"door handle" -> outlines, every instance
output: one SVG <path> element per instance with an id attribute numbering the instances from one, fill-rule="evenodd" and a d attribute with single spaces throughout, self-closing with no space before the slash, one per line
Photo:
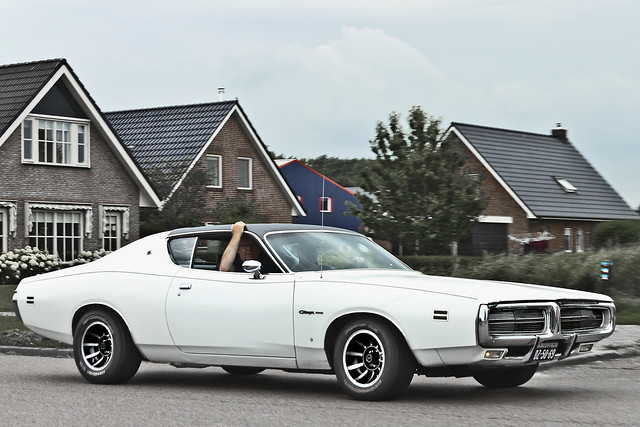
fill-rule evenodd
<path id="1" fill-rule="evenodd" d="M 193 284 L 187 283 L 182 283 L 184 284 L 180 284 L 179 289 L 182 290 L 187 290 L 191 289 L 192 285 Z"/>

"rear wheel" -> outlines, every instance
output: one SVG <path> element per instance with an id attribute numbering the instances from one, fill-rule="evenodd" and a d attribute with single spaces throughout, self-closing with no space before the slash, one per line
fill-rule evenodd
<path id="1" fill-rule="evenodd" d="M 410 383 L 416 370 L 416 362 L 402 337 L 391 327 L 384 322 L 372 319 L 349 322 L 342 330 L 338 336 L 333 353 L 333 366 L 340 386 L 352 397 L 362 400 L 382 400 L 394 398 L 404 391 Z"/>
<path id="2" fill-rule="evenodd" d="M 505 388 L 516 387 L 524 384 L 530 380 L 537 370 L 538 364 L 532 364 L 534 365 L 529 365 L 514 367 L 508 367 L 475 374 L 473 377 L 479 383 L 487 387 L 494 388 Z"/>
<path id="3" fill-rule="evenodd" d="M 89 381 L 93 383 L 112 384 L 125 382 L 134 376 L 140 366 L 141 360 L 140 354 L 134 345 L 129 333 L 121 319 L 104 310 L 97 310 L 85 314 L 81 319 L 74 333 L 73 351 L 76 364 L 81 374 Z"/>
<path id="4" fill-rule="evenodd" d="M 259 373 L 265 370 L 264 368 L 255 367 L 233 366 L 222 366 L 222 369 L 228 373 L 234 375 L 254 375 Z"/>

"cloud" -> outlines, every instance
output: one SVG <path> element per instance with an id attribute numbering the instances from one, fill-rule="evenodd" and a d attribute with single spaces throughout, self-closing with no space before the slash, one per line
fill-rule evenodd
<path id="1" fill-rule="evenodd" d="M 295 147 L 285 147 L 276 142 L 279 150 L 295 149 L 300 152 L 326 153 L 337 156 L 342 154 L 363 156 L 368 154 L 368 139 L 372 137 L 376 120 L 385 120 L 394 105 L 405 111 L 421 98 L 418 93 L 436 93 L 441 91 L 444 76 L 423 54 L 409 44 L 378 29 L 343 26 L 335 37 L 313 46 L 293 42 L 268 48 L 261 46 L 248 53 L 246 48 L 239 53 L 227 53 L 226 63 L 238 64 L 234 87 L 251 88 L 250 93 L 240 94 L 240 101 L 247 100 L 251 106 L 250 117 L 263 117 L 259 129 L 263 135 L 278 134 L 283 141 L 296 141 Z M 364 143 L 359 149 L 345 153 L 347 144 Z M 274 116 L 287 117 L 285 129 Z M 276 101 L 282 110 L 274 113 L 273 106 Z M 340 129 L 341 135 L 331 132 L 331 128 Z M 409 97 L 415 97 L 414 103 L 406 103 Z M 264 117 L 275 118 L 270 122 L 265 122 Z"/>

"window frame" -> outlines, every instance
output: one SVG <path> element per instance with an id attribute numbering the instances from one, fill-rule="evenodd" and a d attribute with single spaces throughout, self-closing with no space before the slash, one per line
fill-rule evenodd
<path id="1" fill-rule="evenodd" d="M 23 164 L 31 164 L 55 166 L 90 168 L 90 120 L 86 119 L 36 114 L 30 114 L 22 121 L 21 130 L 21 160 Z M 51 140 L 46 137 L 47 130 L 45 128 L 45 140 L 40 140 L 39 133 L 42 121 L 45 127 L 50 123 Z M 44 161 L 40 159 L 40 148 L 41 142 L 45 145 Z M 27 135 L 27 123 L 29 123 L 30 135 Z M 66 141 L 64 134 L 68 134 L 69 141 Z M 82 142 L 79 138 L 82 133 Z M 60 138 L 57 137 L 60 131 Z M 59 154 L 61 158 L 57 159 Z"/>
<path id="2" fill-rule="evenodd" d="M 0 206 L 0 252 L 7 252 L 8 233 L 9 229 L 8 225 L 9 221 L 9 209 Z"/>
<path id="3" fill-rule="evenodd" d="M 573 229 L 568 227 L 564 229 L 565 253 L 566 252 L 573 252 Z"/>
<path id="4" fill-rule="evenodd" d="M 237 188 L 240 190 L 252 190 L 253 188 L 252 171 L 252 167 L 253 159 L 250 157 L 237 157 L 238 180 L 238 184 Z M 247 161 L 248 163 L 247 172 L 247 176 L 248 186 L 245 187 L 241 186 L 241 181 L 240 172 L 241 174 L 240 163 L 242 161 Z"/>
<path id="5" fill-rule="evenodd" d="M 102 233 L 102 248 L 108 251 L 114 251 L 120 248 L 122 243 L 121 237 L 122 235 L 122 213 L 117 211 L 105 209 L 103 216 Z M 115 225 L 115 235 L 111 235 L 112 230 L 108 228 L 113 225 Z M 114 223 L 110 223 L 110 218 L 115 219 Z M 108 249 L 106 243 L 106 242 L 111 242 Z"/>
<path id="6" fill-rule="evenodd" d="M 575 234 L 575 251 L 578 252 L 583 252 L 584 250 L 584 230 L 581 228 L 577 228 Z"/>
<path id="7" fill-rule="evenodd" d="M 333 211 L 333 197 L 327 196 L 320 196 L 319 199 L 319 212 L 324 213 L 332 213 Z M 326 200 L 326 208 L 324 204 L 324 203 Z"/>
<path id="8" fill-rule="evenodd" d="M 62 210 L 40 209 L 32 209 L 30 221 L 31 226 L 28 234 L 29 246 L 36 247 L 41 250 L 46 250 L 50 253 L 59 257 L 64 263 L 68 263 L 76 259 L 83 250 L 84 245 L 85 219 L 85 213 L 80 210 Z M 58 232 L 59 224 L 66 225 L 65 215 L 77 216 L 78 231 L 76 235 L 67 235 L 63 232 L 61 237 Z M 66 259 L 65 253 L 59 253 L 58 248 L 60 239 L 72 239 L 71 259 Z M 53 229 L 50 233 L 47 229 L 47 214 L 51 214 L 52 218 L 51 225 Z M 45 226 L 44 235 L 39 233 L 38 222 L 44 222 Z M 44 214 L 44 221 L 39 221 L 38 214 Z M 39 239 L 43 239 L 44 245 L 38 243 Z M 61 244 L 66 245 L 65 240 Z M 48 243 L 50 239 L 51 248 Z M 75 223 L 71 222 L 72 226 Z"/>
<path id="9" fill-rule="evenodd" d="M 554 177 L 556 181 L 562 188 L 566 193 L 576 193 L 578 192 L 578 188 L 573 185 L 567 178 L 563 177 Z"/>
<path id="10" fill-rule="evenodd" d="M 206 154 L 206 169 L 207 183 L 206 188 L 222 188 L 222 156 L 214 154 Z M 216 160 L 217 164 L 217 184 L 210 184 L 210 174 L 209 161 L 213 161 L 211 160 Z"/>

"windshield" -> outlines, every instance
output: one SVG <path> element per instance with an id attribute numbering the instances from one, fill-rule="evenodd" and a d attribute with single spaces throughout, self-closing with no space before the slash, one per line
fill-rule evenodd
<path id="1" fill-rule="evenodd" d="M 392 269 L 409 270 L 409 268 L 385 250 L 367 238 L 361 235 L 327 232 L 285 232 L 269 234 L 266 238 L 267 242 L 291 271 L 311 271 L 341 269 Z"/>

